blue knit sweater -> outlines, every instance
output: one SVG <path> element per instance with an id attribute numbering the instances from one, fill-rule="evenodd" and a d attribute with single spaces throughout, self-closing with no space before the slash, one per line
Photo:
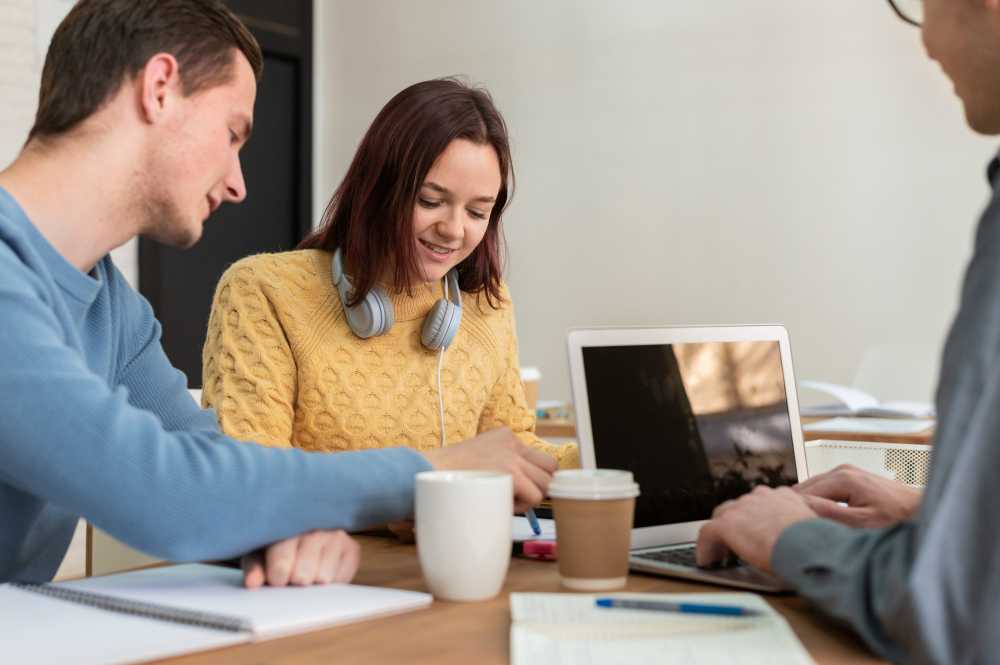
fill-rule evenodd
<path id="1" fill-rule="evenodd" d="M 220 435 L 213 410 L 202 411 L 186 391 L 184 376 L 170 365 L 159 342 L 160 328 L 148 303 L 128 285 L 107 256 L 87 275 L 72 266 L 44 239 L 12 197 L 0 187 L 0 582 L 12 579 L 43 581 L 51 579 L 65 554 L 79 516 L 127 544 L 151 555 L 175 561 L 229 558 L 311 529 L 341 527 L 349 530 L 411 516 L 415 473 L 431 468 L 423 457 L 409 448 L 332 454 L 265 448 Z"/>

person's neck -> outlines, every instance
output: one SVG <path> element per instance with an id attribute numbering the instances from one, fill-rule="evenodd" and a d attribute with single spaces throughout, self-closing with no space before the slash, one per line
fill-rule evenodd
<path id="1" fill-rule="evenodd" d="M 104 140 L 66 139 L 43 144 L 37 140 L 30 141 L 15 161 L 0 173 L 0 185 L 14 198 L 43 237 L 71 264 L 85 273 L 89 273 L 101 258 L 136 235 L 139 222 L 133 204 L 139 172 L 132 153 L 119 142 Z"/>
<path id="2" fill-rule="evenodd" d="M 397 281 L 392 267 L 394 262 L 390 259 L 390 264 L 376 279 L 377 282 L 403 289 L 416 289 L 422 287 L 428 290 L 432 290 L 436 284 L 443 280 L 428 280 L 426 276 L 422 274 L 418 277 L 412 277 L 406 282 L 401 283 Z M 347 266 L 348 260 L 345 256 L 345 271 L 349 276 L 350 272 Z"/>

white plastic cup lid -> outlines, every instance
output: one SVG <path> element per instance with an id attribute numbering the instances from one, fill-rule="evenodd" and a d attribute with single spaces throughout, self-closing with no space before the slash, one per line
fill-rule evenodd
<path id="1" fill-rule="evenodd" d="M 523 366 L 518 369 L 523 382 L 540 381 L 542 377 L 540 369 L 538 367 L 530 366 Z"/>
<path id="2" fill-rule="evenodd" d="M 548 490 L 548 495 L 553 498 L 600 500 L 620 499 L 637 497 L 640 493 L 639 486 L 633 479 L 633 475 L 630 471 L 603 469 L 588 470 L 577 469 L 556 472 Z"/>

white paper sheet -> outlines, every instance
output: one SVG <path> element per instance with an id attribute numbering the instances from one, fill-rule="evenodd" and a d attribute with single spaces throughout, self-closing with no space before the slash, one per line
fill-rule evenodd
<path id="1" fill-rule="evenodd" d="M 764 616 L 752 618 L 714 617 L 665 612 L 596 608 L 595 599 L 610 595 L 544 594 L 513 593 L 511 597 L 511 665 L 716 665 L 815 665 L 784 619 L 758 595 L 741 593 L 681 594 L 611 594 L 612 597 L 738 605 L 759 610 Z"/>
<path id="2" fill-rule="evenodd" d="M 252 622 L 254 633 L 234 633 L 124 614 L 34 593 L 0 584 L 0 663 L 31 663 L 35 665 L 115 665 L 141 662 L 252 641 L 263 640 L 425 607 L 433 601 L 429 594 L 393 589 L 348 585 L 246 589 L 242 585 L 242 571 L 199 564 L 183 564 L 65 582 L 56 586 L 185 609 L 244 617 Z"/>
<path id="3" fill-rule="evenodd" d="M 119 665 L 137 663 L 248 642 L 252 637 L 246 633 L 233 633 L 117 613 L 45 596 L 2 584 L 0 593 L 0 662 L 39 665 Z"/>
<path id="4" fill-rule="evenodd" d="M 185 564 L 137 571 L 123 574 L 81 579 L 60 584 L 66 587 L 129 599 L 244 617 L 251 621 L 255 639 L 267 639 L 428 606 L 433 600 L 429 594 L 392 589 L 340 584 L 303 587 L 263 587 L 249 591 L 242 586 L 242 572 L 234 569 L 198 564 Z"/>
<path id="5" fill-rule="evenodd" d="M 926 431 L 935 425 L 936 421 L 893 418 L 882 419 L 878 418 L 857 418 L 840 417 L 821 421 L 802 426 L 803 431 L 844 432 L 871 434 L 912 434 Z"/>
<path id="6" fill-rule="evenodd" d="M 531 540 L 554 540 L 556 537 L 555 524 L 554 520 L 541 518 L 538 520 L 542 531 L 541 535 L 534 534 L 527 519 L 520 516 L 514 516 L 512 519 L 512 538 L 514 542 L 521 542 Z"/>

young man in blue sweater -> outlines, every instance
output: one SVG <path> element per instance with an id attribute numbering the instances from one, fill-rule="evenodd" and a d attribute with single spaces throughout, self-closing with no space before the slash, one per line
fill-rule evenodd
<path id="1" fill-rule="evenodd" d="M 959 309 L 945 347 L 936 401 L 938 417 L 932 469 L 924 495 L 855 469 L 840 469 L 802 484 L 797 490 L 759 488 L 739 500 L 721 505 L 699 535 L 698 560 L 704 564 L 735 553 L 760 569 L 772 570 L 829 614 L 852 626 L 879 655 L 897 662 L 949 665 L 996 663 L 1000 654 L 1000 398 L 1000 160 L 994 160 L 987 174 L 995 193 L 982 217 L 976 236 L 974 255 L 966 273 Z M 893 0 L 895 10 L 910 23 L 923 24 L 922 36 L 926 50 L 952 80 L 971 127 L 982 134 L 1000 134 L 1000 0 Z"/>
<path id="2" fill-rule="evenodd" d="M 498 430 L 426 455 L 407 448 L 324 455 L 244 444 L 219 433 L 214 411 L 201 411 L 187 392 L 184 376 L 171 367 L 159 343 L 160 329 L 148 303 L 128 286 L 107 253 L 138 234 L 181 248 L 197 242 L 208 214 L 224 202 L 238 203 L 246 196 L 238 152 L 250 135 L 255 94 L 262 61 L 259 47 L 241 22 L 217 0 L 84 0 L 76 5 L 56 32 L 45 62 L 36 122 L 20 155 L 0 176 L 0 581 L 52 579 L 81 516 L 137 550 L 175 561 L 245 557 L 246 585 L 349 581 L 358 566 L 358 546 L 341 532 L 412 516 L 415 473 L 431 469 L 495 469 L 514 474 L 514 506 L 524 509 L 540 502 L 555 467 L 553 458 L 523 446 L 509 430 Z"/>

